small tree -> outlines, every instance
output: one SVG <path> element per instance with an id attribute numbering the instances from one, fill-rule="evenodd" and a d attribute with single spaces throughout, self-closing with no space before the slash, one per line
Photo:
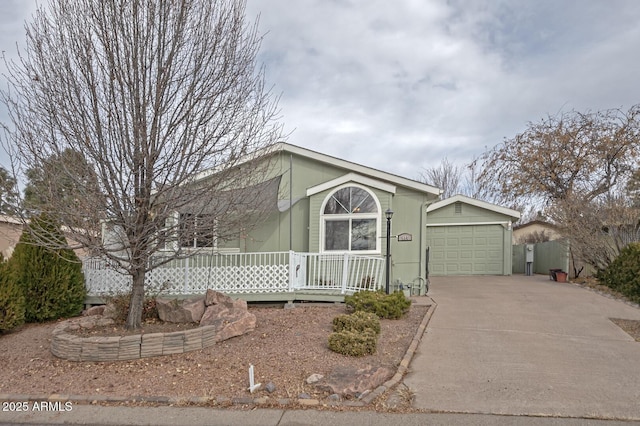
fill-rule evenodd
<path id="1" fill-rule="evenodd" d="M 41 322 L 76 315 L 82 310 L 85 294 L 84 279 L 81 268 L 81 264 L 76 254 L 71 249 L 53 249 L 37 244 L 27 228 L 23 233 L 8 264 L 10 278 L 20 288 L 25 299 L 25 321 L 30 322 Z M 61 246 L 64 236 L 58 227 L 45 216 L 40 216 L 33 219 L 40 230 L 46 230 L 50 242 Z"/>
<path id="2" fill-rule="evenodd" d="M 15 174 L 31 175 L 35 183 L 29 195 L 39 209 L 63 225 L 69 239 L 93 253 L 105 257 L 131 277 L 131 300 L 126 327 L 140 328 L 145 294 L 145 274 L 166 262 L 191 255 L 198 244 L 187 251 L 175 235 L 204 236 L 208 247 L 218 240 L 232 239 L 264 217 L 260 204 L 269 163 L 254 161 L 260 152 L 262 159 L 282 135 L 276 99 L 265 84 L 264 71 L 256 61 L 262 38 L 255 24 L 245 21 L 245 0 L 118 1 L 108 0 L 50 0 L 48 9 L 39 8 L 26 28 L 26 47 L 17 61 L 7 61 L 7 90 L 0 90 L 0 100 L 6 105 L 12 127 L 6 126 L 6 144 L 12 147 Z M 102 238 L 101 223 L 111 228 L 109 244 Z M 37 229 L 32 227 L 32 234 L 52 248 L 58 248 L 44 241 Z M 82 161 L 65 161 L 77 154 L 82 153 Z M 154 255 L 162 251 L 162 261 Z"/>
<path id="3" fill-rule="evenodd" d="M 9 278 L 9 270 L 6 262 L 0 253 L 0 333 L 10 330 L 24 323 L 25 310 L 24 297 L 22 290 L 15 282 Z"/>

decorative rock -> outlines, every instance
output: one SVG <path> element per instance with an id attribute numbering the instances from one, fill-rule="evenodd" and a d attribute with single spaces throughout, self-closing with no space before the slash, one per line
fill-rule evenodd
<path id="1" fill-rule="evenodd" d="M 265 390 L 269 393 L 273 393 L 276 389 L 276 385 L 272 382 L 268 382 L 265 386 Z"/>
<path id="2" fill-rule="evenodd" d="M 83 311 L 82 315 L 85 316 L 103 315 L 105 309 L 105 305 L 101 305 L 97 306 L 93 306 Z"/>
<path id="3" fill-rule="evenodd" d="M 208 289 L 205 295 L 205 306 L 207 307 L 227 302 L 232 299 L 223 293 Z"/>
<path id="4" fill-rule="evenodd" d="M 341 396 L 337 394 L 332 394 L 328 397 L 329 401 L 335 402 L 338 402 L 342 400 Z"/>
<path id="5" fill-rule="evenodd" d="M 234 337 L 242 335 L 255 329 L 256 323 L 256 317 L 247 311 L 247 303 L 243 300 L 234 300 L 223 294 L 208 289 L 204 304 L 211 303 L 207 307 L 200 321 L 200 326 L 205 326 L 210 325 L 214 326 L 216 335 L 215 339 L 219 342 Z M 203 345 L 206 338 L 203 332 Z"/>
<path id="6" fill-rule="evenodd" d="M 313 384 L 319 382 L 324 376 L 320 374 L 312 374 L 306 379 L 306 383 L 309 384 Z"/>
<path id="7" fill-rule="evenodd" d="M 116 319 L 119 315 L 119 313 L 117 307 L 113 304 L 107 304 L 104 309 L 102 315 L 107 318 L 109 318 Z"/>
<path id="8" fill-rule="evenodd" d="M 298 396 L 299 399 L 311 399 L 311 396 L 307 393 L 300 393 Z"/>
<path id="9" fill-rule="evenodd" d="M 198 298 L 193 298 L 181 300 L 176 299 L 156 298 L 156 304 L 159 317 L 162 321 L 176 323 L 181 323 L 200 322 L 200 321 L 205 310 L 205 301 L 204 297 L 196 297 Z"/>
<path id="10" fill-rule="evenodd" d="M 356 397 L 363 395 L 382 384 L 393 375 L 393 371 L 385 367 L 369 367 L 357 370 L 352 367 L 337 366 L 322 382 L 315 385 L 321 390 L 345 396 Z"/>

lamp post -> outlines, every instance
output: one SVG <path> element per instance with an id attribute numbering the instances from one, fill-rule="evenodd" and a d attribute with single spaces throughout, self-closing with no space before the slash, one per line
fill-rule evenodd
<path id="1" fill-rule="evenodd" d="M 385 282 L 386 286 L 386 294 L 390 294 L 390 251 L 391 229 L 391 220 L 394 212 L 390 208 L 385 211 L 385 216 L 387 221 L 386 236 L 386 278 Z"/>

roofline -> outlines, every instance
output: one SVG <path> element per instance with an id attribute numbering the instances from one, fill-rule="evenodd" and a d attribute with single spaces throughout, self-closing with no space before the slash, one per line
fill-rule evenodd
<path id="1" fill-rule="evenodd" d="M 536 219 L 525 223 L 523 223 L 515 227 L 514 226 L 514 230 L 524 228 L 536 224 L 550 227 L 556 229 L 557 225 L 554 224 L 543 220 Z"/>
<path id="2" fill-rule="evenodd" d="M 390 182 L 397 185 L 414 189 L 423 192 L 439 196 L 444 191 L 436 187 L 403 177 L 342 159 L 287 143 L 279 141 L 271 152 L 276 151 L 283 151 L 337 166 L 362 175 L 367 175 L 374 178 Z"/>
<path id="3" fill-rule="evenodd" d="M 520 219 L 521 213 L 515 210 L 500 206 L 487 202 L 475 199 L 459 194 L 458 194 L 446 199 L 438 201 L 429 205 L 427 208 L 427 212 L 433 211 L 454 203 L 457 202 L 461 202 L 492 211 L 509 216 L 516 219 Z"/>
<path id="4" fill-rule="evenodd" d="M 3 223 L 7 223 L 21 225 L 23 224 L 23 221 L 16 217 L 7 215 L 0 215 L 0 222 Z"/>
<path id="5" fill-rule="evenodd" d="M 307 189 L 306 195 L 309 196 L 319 193 L 328 189 L 331 189 L 349 182 L 353 182 L 385 191 L 389 193 L 395 194 L 396 190 L 395 186 L 390 184 L 351 172 L 337 178 L 314 186 Z"/>

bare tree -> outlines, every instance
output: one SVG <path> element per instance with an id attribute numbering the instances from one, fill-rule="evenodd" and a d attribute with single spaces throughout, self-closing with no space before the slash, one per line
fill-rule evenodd
<path id="1" fill-rule="evenodd" d="M 264 198 L 264 168 L 259 167 L 256 153 L 263 155 L 281 136 L 276 99 L 265 86 L 263 69 L 255 66 L 261 39 L 256 24 L 245 23 L 245 0 L 52 0 L 48 9 L 40 8 L 26 28 L 27 44 L 18 61 L 7 62 L 9 90 L 2 92 L 2 101 L 7 105 L 13 127 L 5 126 L 6 141 L 18 171 L 40 170 L 44 183 L 63 178 L 73 193 L 69 198 L 56 196 L 57 191 L 36 190 L 43 209 L 67 228 L 69 239 L 115 262 L 132 277 L 132 294 L 126 327 L 137 328 L 141 326 L 145 273 L 161 264 L 151 257 L 162 250 L 163 262 L 189 254 L 180 242 L 196 236 L 207 246 L 214 240 L 236 237 L 239 229 L 251 226 Z M 66 151 L 81 153 L 86 162 L 63 161 L 55 168 L 44 167 L 49 158 L 62 157 Z M 110 228 L 108 241 L 102 242 L 102 227 Z M 82 179 L 88 166 L 96 179 Z"/>
<path id="2" fill-rule="evenodd" d="M 427 184 L 434 186 L 443 190 L 442 197 L 447 198 L 460 193 L 461 191 L 461 183 L 463 172 L 463 168 L 451 162 L 445 157 L 438 166 L 427 168 L 421 173 L 420 179 Z"/>
<path id="3" fill-rule="evenodd" d="M 527 204 L 536 209 L 545 209 L 549 217 L 570 241 L 572 252 L 580 259 L 599 269 L 607 265 L 629 239 L 618 232 L 635 226 L 634 212 L 623 194 L 640 157 L 640 105 L 635 105 L 626 112 L 617 109 L 583 113 L 574 111 L 550 117 L 537 123 L 530 123 L 526 130 L 486 153 L 474 163 L 480 166 L 481 173 L 478 178 L 481 185 L 490 188 L 504 199 Z M 615 214 L 619 214 L 624 223 L 615 218 Z"/>
<path id="4" fill-rule="evenodd" d="M 555 205 L 551 210 L 553 216 L 558 226 L 558 230 L 570 241 L 572 254 L 581 260 L 591 265 L 598 270 L 604 270 L 618 255 L 622 249 L 632 242 L 640 241 L 640 208 L 632 204 L 627 197 L 613 197 L 605 200 L 593 200 L 589 202 L 581 199 L 571 199 L 563 200 Z"/>
<path id="5" fill-rule="evenodd" d="M 589 201 L 624 186 L 640 156 L 639 131 L 640 105 L 636 105 L 627 112 L 616 110 L 582 113 L 574 111 L 545 119 L 538 123 L 530 123 L 526 130 L 484 154 L 476 163 L 481 163 L 479 182 L 508 200 L 523 199 L 541 200 L 548 204 L 576 196 Z"/>

